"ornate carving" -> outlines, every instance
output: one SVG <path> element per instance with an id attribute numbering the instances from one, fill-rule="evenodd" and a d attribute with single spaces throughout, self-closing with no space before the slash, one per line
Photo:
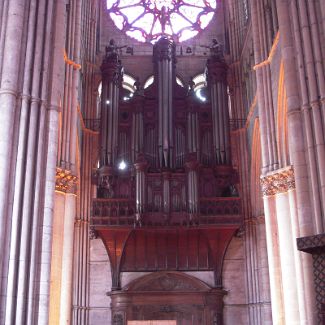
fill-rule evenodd
<path id="1" fill-rule="evenodd" d="M 123 325 L 123 315 L 121 314 L 115 314 L 113 317 L 113 325 Z"/>
<path id="2" fill-rule="evenodd" d="M 269 196 L 287 192 L 290 190 L 295 189 L 295 186 L 294 171 L 291 165 L 289 168 L 281 169 L 267 175 L 261 178 L 261 182 L 262 190 L 264 196 Z"/>
<path id="3" fill-rule="evenodd" d="M 78 177 L 72 174 L 71 171 L 63 169 L 57 167 L 56 172 L 56 191 L 57 191 L 65 193 L 71 193 L 75 194 L 77 191 Z"/>
<path id="4" fill-rule="evenodd" d="M 89 227 L 89 239 L 92 240 L 96 239 L 98 238 L 98 234 L 96 230 L 95 231 L 94 227 L 90 226 L 92 227 Z"/>
<path id="5" fill-rule="evenodd" d="M 216 39 L 213 39 L 212 42 L 212 44 L 208 46 L 205 45 L 201 45 L 201 47 L 208 48 L 210 51 L 210 56 L 212 60 L 217 61 L 224 61 L 223 47 L 222 46 Z"/>
<path id="6" fill-rule="evenodd" d="M 174 42 L 166 37 L 163 37 L 155 44 L 154 49 L 154 57 L 156 61 L 164 61 L 162 60 L 174 61 L 176 56 L 176 47 Z"/>
<path id="7" fill-rule="evenodd" d="M 190 283 L 189 282 L 181 281 L 181 280 L 167 274 L 166 274 L 157 279 L 153 279 L 145 284 L 142 288 L 137 288 L 137 290 L 144 291 L 169 291 L 167 292 L 176 291 L 190 291 L 197 290 L 197 288 Z"/>

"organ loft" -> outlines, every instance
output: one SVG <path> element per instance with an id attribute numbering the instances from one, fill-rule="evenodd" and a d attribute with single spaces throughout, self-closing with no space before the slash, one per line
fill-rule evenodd
<path id="1" fill-rule="evenodd" d="M 0 0 L 0 325 L 325 325 L 325 0 Z"/>
<path id="2" fill-rule="evenodd" d="M 116 51 L 117 47 L 107 47 L 106 54 L 101 65 L 102 83 L 100 119 L 99 165 L 94 178 L 98 194 L 93 200 L 91 227 L 103 241 L 112 262 L 112 298 L 113 314 L 130 319 L 141 319 L 148 316 L 144 308 L 136 310 L 130 306 L 138 303 L 136 297 L 121 307 L 120 299 L 129 293 L 121 289 L 120 272 L 191 271 L 214 271 L 214 287 L 205 289 L 201 297 L 194 298 L 198 304 L 193 310 L 189 301 L 181 303 L 181 299 L 175 300 L 171 307 L 180 314 L 177 318 L 184 324 L 190 319 L 197 325 L 205 319 L 206 324 L 211 324 L 214 317 L 218 319 L 217 324 L 222 324 L 222 296 L 227 293 L 222 289 L 222 264 L 226 248 L 230 240 L 241 224 L 241 201 L 236 189 L 238 176 L 231 163 L 229 119 L 227 84 L 227 65 L 220 52 L 212 51 L 206 63 L 207 84 L 205 90 L 208 101 L 200 102 L 195 95 L 193 89 L 180 86 L 176 81 L 177 60 L 175 44 L 171 38 L 161 37 L 153 47 L 152 57 L 154 77 L 152 85 L 143 91 L 139 83 L 133 96 L 124 101 L 122 84 L 123 76 L 123 62 Z M 172 297 L 162 289 L 160 303 L 168 303 Z M 165 273 L 165 282 L 175 282 L 174 276 Z M 180 304 L 185 304 L 186 313 L 178 310 Z M 214 297 L 208 305 L 201 298 Z M 187 294 L 196 295 L 192 289 Z"/>

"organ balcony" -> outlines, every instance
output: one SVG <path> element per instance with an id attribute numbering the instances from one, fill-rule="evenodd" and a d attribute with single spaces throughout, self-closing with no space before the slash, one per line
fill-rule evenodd
<path id="1" fill-rule="evenodd" d="M 97 189 L 97 195 L 93 200 L 91 220 L 91 228 L 103 241 L 111 260 L 113 288 L 119 289 L 121 270 L 135 271 L 170 270 L 214 270 L 216 287 L 220 286 L 223 255 L 230 240 L 242 223 L 241 200 L 237 189 L 238 177 L 236 170 L 232 166 L 230 150 L 230 130 L 227 87 L 227 66 L 219 52 L 217 56 L 209 58 L 207 62 L 207 86 L 202 91 L 205 97 L 205 101 L 199 101 L 196 97 L 191 81 L 187 89 L 176 83 L 176 64 L 175 45 L 172 40 L 163 37 L 154 45 L 153 54 L 154 83 L 144 90 L 138 78 L 134 86 L 135 92 L 126 101 L 121 84 L 123 77 L 123 66 L 115 48 L 115 42 L 111 42 L 102 64 L 102 86 L 99 143 L 99 167 L 95 170 L 92 180 Z M 178 245 L 193 246 L 194 241 L 199 249 L 180 251 L 176 259 L 172 250 Z M 146 247 L 156 247 L 157 251 L 150 253 Z M 184 265 L 177 262 L 183 259 L 187 261 Z M 147 266 L 155 259 L 154 266 Z M 173 261 L 167 264 L 163 261 Z"/>
<path id="2" fill-rule="evenodd" d="M 191 82 L 188 90 L 176 83 L 176 68 L 175 45 L 172 40 L 162 37 L 153 48 L 153 59 L 154 83 L 143 91 L 138 78 L 134 86 L 136 91 L 128 101 L 122 100 L 123 66 L 112 41 L 108 47 L 102 66 L 102 91 L 100 124 L 100 137 L 99 168 L 95 171 L 93 182 L 97 187 L 97 197 L 93 199 L 91 225 L 96 228 L 113 227 L 206 227 L 228 225 L 239 226 L 241 222 L 241 202 L 236 186 L 238 181 L 236 171 L 231 167 L 230 146 L 230 129 L 226 78 L 227 66 L 221 54 L 208 58 L 206 67 L 208 84 L 205 90 L 206 101 L 197 101 Z"/>

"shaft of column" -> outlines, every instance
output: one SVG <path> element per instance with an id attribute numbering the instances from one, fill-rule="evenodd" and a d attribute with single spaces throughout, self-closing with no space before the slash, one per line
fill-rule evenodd
<path id="1" fill-rule="evenodd" d="M 264 196 L 265 218 L 266 237 L 268 257 L 268 261 L 270 280 L 270 285 L 272 314 L 273 324 L 285 324 L 284 307 L 282 292 L 282 284 L 281 267 L 279 245 L 277 224 L 276 221 L 276 207 L 275 198 L 273 197 Z"/>
<path id="2" fill-rule="evenodd" d="M 23 51 L 22 50 L 24 27 L 24 22 L 27 11 L 25 7 L 25 1 L 21 2 L 9 2 L 3 9 L 2 15 L 8 18 L 1 20 L 1 32 L 0 36 L 2 61 L 0 61 L 1 80 L 0 89 L 0 111 L 1 109 L 0 120 L 1 125 L 0 132 L 0 142 L 1 146 L 0 161 L 0 192 L 0 246 L 4 248 L 2 254 L 0 254 L 0 289 L 4 291 L 7 284 L 7 271 L 3 271 L 3 266 L 7 264 L 6 260 L 8 257 L 10 226 L 11 221 L 8 209 L 9 195 L 8 184 L 10 184 L 10 170 L 12 153 L 14 145 L 15 115 L 18 94 L 18 82 L 20 74 L 20 58 Z M 5 297 L 2 296 L 0 301 L 0 311 L 4 311 L 1 307 L 4 307 L 4 301 Z"/>

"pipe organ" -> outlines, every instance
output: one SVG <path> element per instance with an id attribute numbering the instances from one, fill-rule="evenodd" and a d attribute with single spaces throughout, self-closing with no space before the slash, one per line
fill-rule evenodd
<path id="1" fill-rule="evenodd" d="M 222 287 L 221 270 L 223 255 L 229 240 L 241 223 L 241 206 L 240 199 L 234 189 L 237 182 L 237 175 L 231 165 L 227 85 L 226 78 L 227 66 L 222 57 L 212 55 L 207 61 L 207 100 L 203 102 L 198 100 L 193 89 L 185 89 L 176 83 L 176 56 L 175 45 L 172 40 L 162 37 L 153 47 L 153 59 L 154 83 L 146 89 L 142 90 L 137 86 L 132 98 L 122 101 L 121 81 L 123 77 L 123 64 L 114 48 L 109 48 L 101 67 L 102 76 L 101 121 L 99 156 L 100 164 L 96 174 L 97 196 L 93 201 L 92 227 L 104 241 L 109 254 L 112 268 L 113 289 L 120 290 L 119 272 L 128 271 L 183 270 L 183 271 L 210 270 L 215 271 L 215 283 L 218 288 Z M 176 249 L 177 245 L 192 247 L 192 239 L 200 242 L 199 250 Z M 159 244 L 156 238 L 167 239 Z M 162 249 L 156 252 L 157 244 Z M 207 257 L 202 259 L 203 250 Z M 188 262 L 179 265 L 183 259 Z M 137 245 L 133 249 L 128 245 Z"/>

